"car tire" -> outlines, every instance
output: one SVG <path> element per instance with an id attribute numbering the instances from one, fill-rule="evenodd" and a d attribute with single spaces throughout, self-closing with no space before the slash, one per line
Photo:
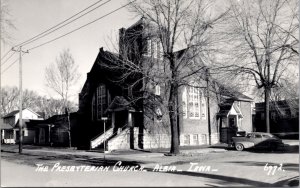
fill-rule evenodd
<path id="1" fill-rule="evenodd" d="M 238 144 L 235 145 L 236 150 L 238 151 L 242 151 L 244 148 L 243 144 L 238 143 Z"/>

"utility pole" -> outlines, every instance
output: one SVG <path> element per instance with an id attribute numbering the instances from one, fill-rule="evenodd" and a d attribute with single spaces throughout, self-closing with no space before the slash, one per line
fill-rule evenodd
<path id="1" fill-rule="evenodd" d="M 101 119 L 104 123 L 104 162 L 105 160 L 106 146 L 106 121 L 109 119 L 106 117 L 102 117 Z"/>
<path id="2" fill-rule="evenodd" d="M 206 68 L 206 74 L 207 90 L 207 109 L 208 123 L 208 127 L 209 141 L 209 145 L 211 145 L 211 129 L 210 114 L 210 104 L 209 99 L 210 101 L 209 92 L 209 68 Z"/>
<path id="3" fill-rule="evenodd" d="M 21 155 L 22 151 L 23 134 L 22 123 L 22 111 L 23 109 L 22 104 L 23 100 L 22 83 L 22 53 L 28 53 L 28 51 L 22 51 L 22 45 L 21 47 L 20 45 L 19 50 L 13 49 L 11 50 L 19 52 L 19 152 Z"/>
<path id="4" fill-rule="evenodd" d="M 65 113 L 67 116 L 68 126 L 68 130 L 69 144 L 69 148 L 73 147 L 72 146 L 71 137 L 71 129 L 70 116 L 69 111 L 67 107 L 65 107 Z"/>

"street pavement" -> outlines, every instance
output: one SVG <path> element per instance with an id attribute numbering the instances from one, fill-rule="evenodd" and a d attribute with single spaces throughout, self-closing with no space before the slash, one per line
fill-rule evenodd
<path id="1" fill-rule="evenodd" d="M 291 142 L 287 150 L 274 152 L 264 151 L 247 151 L 239 152 L 218 147 L 214 148 L 207 147 L 188 149 L 182 149 L 182 154 L 175 156 L 165 156 L 163 152 L 147 152 L 134 150 L 128 151 L 117 151 L 105 154 L 95 151 L 84 151 L 69 149 L 61 149 L 55 148 L 26 146 L 21 155 L 17 153 L 17 146 L 13 145 L 3 145 L 1 149 L 1 185 L 4 186 L 116 186 L 196 186 L 200 187 L 217 186 L 229 187 L 236 186 L 254 186 L 267 187 L 296 185 L 299 184 L 299 146 L 295 142 Z M 102 171 L 94 172 L 86 171 L 82 172 L 50 171 L 58 163 L 62 166 L 110 166 L 109 170 L 104 172 Z M 143 167 L 144 171 L 124 172 L 120 172 L 120 170 L 114 170 L 114 165 L 120 160 L 124 166 L 136 166 Z M 41 171 L 37 172 L 37 164 L 42 164 L 49 167 L 49 171 Z M 174 166 L 177 170 L 171 170 Z M 166 171 L 158 171 L 159 168 Z"/>

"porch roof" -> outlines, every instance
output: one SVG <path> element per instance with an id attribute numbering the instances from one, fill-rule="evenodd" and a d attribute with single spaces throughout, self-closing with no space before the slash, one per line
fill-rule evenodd
<path id="1" fill-rule="evenodd" d="M 135 110 L 126 99 L 122 96 L 116 96 L 108 107 L 106 111 L 110 112 L 115 111 L 132 110 L 134 111 Z"/>
<path id="2" fill-rule="evenodd" d="M 237 114 L 239 116 L 243 117 L 243 116 L 240 109 L 237 105 L 234 104 L 234 101 L 229 101 L 225 103 L 221 105 L 220 104 L 220 109 L 218 113 L 217 114 L 218 117 L 226 117 L 231 114 Z"/>

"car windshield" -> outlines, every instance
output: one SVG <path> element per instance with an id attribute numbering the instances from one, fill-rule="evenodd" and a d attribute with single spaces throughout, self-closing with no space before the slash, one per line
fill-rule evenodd
<path id="1" fill-rule="evenodd" d="M 269 135 L 263 135 L 264 138 L 271 138 L 273 136 Z"/>
<path id="2" fill-rule="evenodd" d="M 263 137 L 268 138 L 279 138 L 277 136 L 270 134 L 264 134 Z"/>

